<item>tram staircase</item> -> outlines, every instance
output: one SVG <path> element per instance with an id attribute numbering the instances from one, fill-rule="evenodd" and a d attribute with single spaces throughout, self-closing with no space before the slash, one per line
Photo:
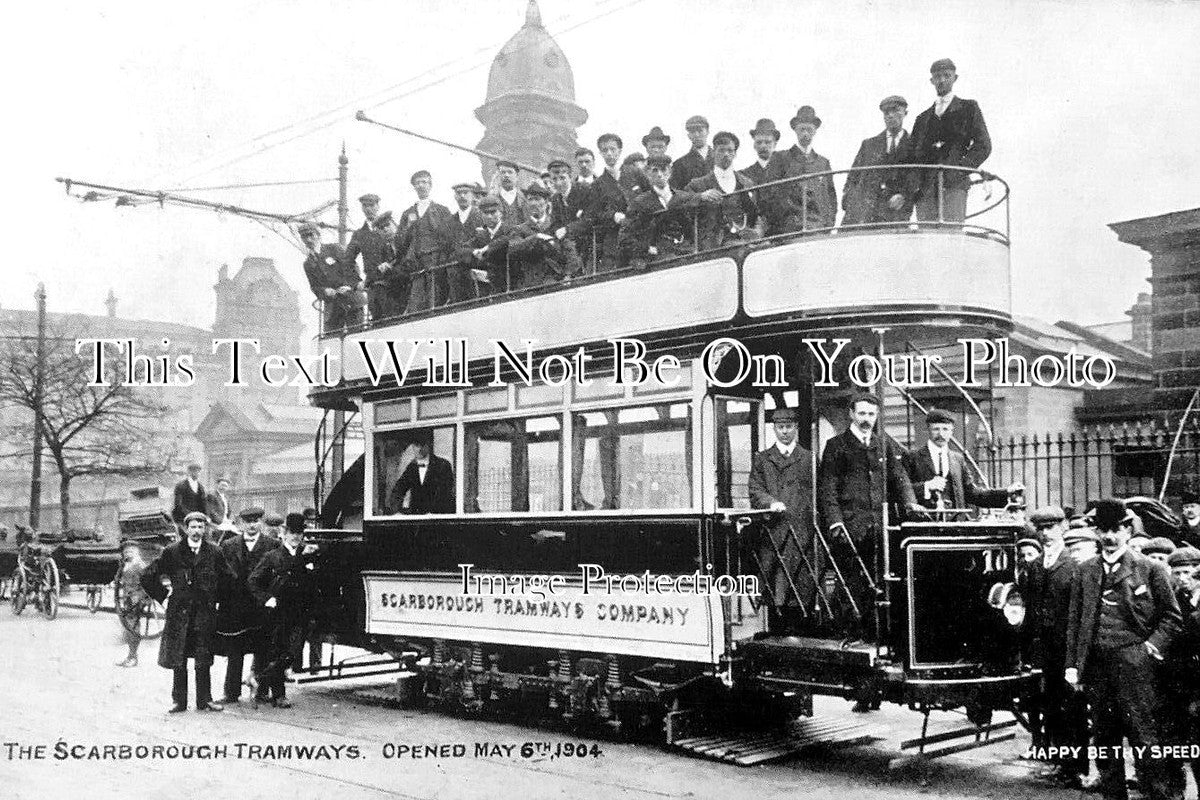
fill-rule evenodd
<path id="1" fill-rule="evenodd" d="M 341 412 L 346 415 L 340 427 L 336 425 L 337 412 L 327 408 L 314 436 L 314 459 L 316 466 L 313 489 L 314 508 L 320 513 L 329 491 L 336 485 L 341 476 L 333 474 L 333 461 L 336 448 L 341 445 L 344 453 L 353 450 L 346 444 L 364 441 L 361 417 L 357 411 Z"/>

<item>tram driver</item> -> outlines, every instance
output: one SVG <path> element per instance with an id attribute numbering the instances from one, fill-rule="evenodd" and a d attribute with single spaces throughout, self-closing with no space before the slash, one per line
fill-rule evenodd
<path id="1" fill-rule="evenodd" d="M 907 461 L 907 469 L 917 501 L 929 509 L 959 509 L 971 506 L 1004 508 L 1013 496 L 1025 490 L 1023 484 L 1017 480 L 1004 489 L 989 489 L 977 486 L 962 454 L 949 448 L 954 430 L 954 417 L 943 409 L 931 408 L 926 416 L 928 438 L 925 446 L 913 451 Z"/>
<path id="2" fill-rule="evenodd" d="M 452 513 L 455 509 L 455 484 L 453 468 L 449 461 L 434 454 L 431 441 L 421 441 L 416 446 L 416 453 L 392 488 L 389 497 L 389 508 L 395 512 L 407 514 Z"/>

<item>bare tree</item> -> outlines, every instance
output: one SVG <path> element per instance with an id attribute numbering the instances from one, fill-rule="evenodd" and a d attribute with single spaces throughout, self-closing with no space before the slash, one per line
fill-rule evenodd
<path id="1" fill-rule="evenodd" d="M 71 483 L 76 478 L 106 476 L 144 477 L 169 470 L 178 446 L 178 438 L 169 426 L 170 407 L 161 401 L 158 388 L 133 385 L 123 380 L 112 380 L 109 385 L 90 385 L 93 369 L 88 350 L 76 354 L 75 340 L 89 336 L 82 328 L 82 321 L 67 317 L 47 327 L 42 368 L 42 398 L 39 404 L 35 391 L 38 363 L 36 338 L 25 331 L 4 331 L 0 339 L 0 409 L 23 409 L 26 414 L 7 412 L 0 416 L 0 430 L 8 447 L 0 457 L 27 460 L 32 456 L 33 414 L 42 417 L 43 447 L 58 472 L 62 530 L 68 530 Z M 114 357 L 108 362 L 107 378 L 124 378 L 122 365 Z"/>

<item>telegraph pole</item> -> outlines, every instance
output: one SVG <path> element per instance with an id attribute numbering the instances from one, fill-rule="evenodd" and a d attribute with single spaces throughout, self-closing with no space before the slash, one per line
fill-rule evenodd
<path id="1" fill-rule="evenodd" d="M 346 246 L 348 239 L 349 213 L 348 196 L 348 160 L 344 141 L 338 161 L 339 166 L 338 175 L 339 192 L 338 201 L 338 240 L 342 248 Z M 336 484 L 343 474 L 345 465 L 345 412 L 339 409 L 334 412 L 333 422 L 334 426 L 334 438 L 332 444 L 332 475 L 331 486 Z"/>
<path id="2" fill-rule="evenodd" d="M 34 296 L 37 303 L 38 321 L 33 395 L 34 431 L 32 457 L 29 522 L 30 527 L 37 531 L 40 522 L 40 507 L 42 484 L 41 474 L 42 469 L 43 419 L 42 409 L 44 386 L 45 337 L 46 319 L 46 294 L 44 283 L 39 283 Z"/>

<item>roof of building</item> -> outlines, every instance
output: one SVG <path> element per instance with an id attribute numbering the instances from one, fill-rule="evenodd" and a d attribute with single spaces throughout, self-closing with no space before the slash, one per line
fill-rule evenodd
<path id="1" fill-rule="evenodd" d="M 241 404 L 225 401 L 213 404 L 194 432 L 196 438 L 202 440 L 210 437 L 228 419 L 236 429 L 252 434 L 276 434 L 311 437 L 315 432 L 324 412 L 320 409 L 305 405 L 294 405 L 271 404 L 260 402 Z M 310 461 L 311 457 L 311 445 L 309 445 Z"/>
<path id="2" fill-rule="evenodd" d="M 488 80 L 487 101 L 490 102 L 509 94 L 540 94 L 569 103 L 574 103 L 575 93 L 573 71 L 563 51 L 543 25 L 537 0 L 529 0 L 525 23 L 500 50 L 492 64 Z"/>

